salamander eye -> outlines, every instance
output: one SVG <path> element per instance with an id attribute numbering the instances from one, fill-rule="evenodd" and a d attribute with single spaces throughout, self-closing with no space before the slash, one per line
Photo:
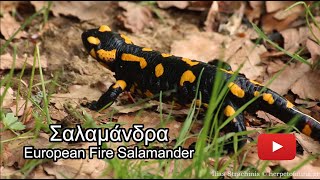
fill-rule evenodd
<path id="1" fill-rule="evenodd" d="M 87 39 L 87 41 L 91 44 L 95 45 L 99 45 L 100 44 L 100 40 L 98 38 L 91 36 L 90 35 Z"/>
<path id="2" fill-rule="evenodd" d="M 111 28 L 110 27 L 106 25 L 103 25 L 99 27 L 99 31 L 102 32 L 110 32 L 111 30 Z"/>

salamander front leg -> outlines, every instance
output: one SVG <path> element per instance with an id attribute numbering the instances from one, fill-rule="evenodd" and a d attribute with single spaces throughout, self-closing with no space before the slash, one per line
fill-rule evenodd
<path id="1" fill-rule="evenodd" d="M 119 80 L 115 82 L 117 83 L 112 84 L 106 92 L 100 97 L 98 101 L 93 101 L 86 106 L 89 108 L 89 109 L 97 111 L 101 109 L 107 105 L 109 106 L 107 107 L 111 106 L 118 96 L 125 90 L 126 86 L 127 86 L 125 81 L 121 80 Z"/>
<path id="2" fill-rule="evenodd" d="M 227 127 L 228 127 L 227 130 L 231 132 L 239 132 L 246 131 L 245 120 L 244 122 L 244 117 L 243 113 L 239 113 L 230 123 Z M 223 113 L 226 119 L 230 117 L 235 113 L 238 108 L 236 105 L 229 100 L 228 101 L 227 99 L 226 104 L 223 110 Z M 238 148 L 240 148 L 244 146 L 246 144 L 247 140 L 247 136 L 243 135 L 239 137 L 238 144 Z M 232 149 L 233 145 L 232 143 L 231 146 L 227 146 L 229 150 Z"/>

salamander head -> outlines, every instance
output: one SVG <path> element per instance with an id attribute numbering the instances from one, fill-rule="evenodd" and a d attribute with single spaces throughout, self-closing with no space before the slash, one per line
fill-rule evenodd
<path id="1" fill-rule="evenodd" d="M 86 50 L 91 56 L 97 60 L 103 65 L 108 67 L 113 64 L 113 63 L 117 58 L 117 52 L 120 48 L 125 43 L 125 39 L 119 34 L 111 31 L 111 30 L 107 25 L 103 25 L 98 28 L 88 30 L 82 33 L 82 38 L 83 44 Z"/>

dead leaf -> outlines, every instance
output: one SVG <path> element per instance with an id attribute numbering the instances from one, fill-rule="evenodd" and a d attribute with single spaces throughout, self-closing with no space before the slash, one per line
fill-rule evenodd
<path id="1" fill-rule="evenodd" d="M 306 46 L 311 55 L 311 58 L 314 64 L 318 63 L 316 62 L 320 56 L 320 45 L 313 41 L 309 39 L 306 42 Z"/>
<path id="2" fill-rule="evenodd" d="M 259 19 L 262 13 L 264 2 L 260 1 L 249 1 L 249 4 L 252 9 L 248 8 L 247 7 L 245 11 L 246 17 L 247 17 L 249 21 L 254 22 L 255 19 Z"/>
<path id="3" fill-rule="evenodd" d="M 267 12 L 269 13 L 274 12 L 278 10 L 283 9 L 290 6 L 292 3 L 293 5 L 293 2 L 281 1 L 266 1 L 265 3 Z"/>
<path id="4" fill-rule="evenodd" d="M 288 91 L 293 85 L 299 79 L 307 72 L 311 69 L 310 68 L 308 65 L 302 63 L 298 63 L 296 64 L 292 64 L 284 69 L 278 77 L 274 79 L 274 81 L 267 87 L 278 93 L 281 95 L 283 95 L 287 93 Z M 267 79 L 266 79 L 264 83 L 267 84 L 267 83 L 270 79 L 271 78 Z"/>
<path id="5" fill-rule="evenodd" d="M 224 50 L 223 46 L 224 44 L 228 44 L 231 40 L 231 38 L 222 35 L 217 33 L 211 32 L 213 33 L 205 32 L 197 32 L 199 33 L 194 32 L 194 33 L 188 35 L 182 40 L 177 40 L 172 43 L 171 48 L 171 54 L 197 60 L 204 62 L 207 62 L 214 59 L 223 59 L 224 55 Z"/>
<path id="6" fill-rule="evenodd" d="M 57 1 L 52 3 L 52 5 L 50 9 L 52 12 L 54 16 L 58 16 L 63 15 L 67 16 L 70 15 L 79 18 L 80 20 L 87 21 L 93 21 L 94 19 L 94 23 L 98 24 L 102 24 L 108 22 L 109 16 L 104 12 L 108 12 L 111 7 L 112 9 L 112 2 L 93 2 L 85 1 L 81 2 L 67 1 Z M 31 1 L 31 4 L 34 5 L 37 11 L 41 9 L 42 7 L 47 6 L 47 2 L 43 1 Z"/>
<path id="7" fill-rule="evenodd" d="M 296 102 L 294 103 L 301 104 L 305 105 L 305 108 L 309 108 L 317 105 L 319 103 L 314 101 L 305 100 L 298 98 L 294 101 Z"/>
<path id="8" fill-rule="evenodd" d="M 270 13 L 272 14 L 267 14 L 262 17 L 262 28 L 264 32 L 268 34 L 272 32 L 273 30 L 277 30 L 279 32 L 288 28 L 290 28 L 290 25 L 292 25 L 292 22 L 296 20 L 299 16 L 297 13 L 293 14 L 294 15 L 289 16 L 283 20 L 280 20 L 280 21 L 273 17 L 275 13 Z"/>
<path id="9" fill-rule="evenodd" d="M 189 6 L 190 2 L 186 1 L 157 1 L 157 4 L 160 8 L 165 9 L 172 7 L 175 7 L 181 9 L 185 9 Z"/>
<path id="10" fill-rule="evenodd" d="M 217 1 L 213 1 L 213 2 L 208 13 L 206 20 L 204 23 L 205 24 L 205 28 L 206 32 L 213 32 L 215 28 L 216 30 L 218 26 L 218 21 L 217 23 L 216 19 L 219 12 L 217 11 L 219 10 L 218 3 Z"/>
<path id="11" fill-rule="evenodd" d="M 320 152 L 320 144 L 316 141 L 310 137 L 307 136 L 301 133 L 294 133 L 297 140 L 306 152 L 313 154 L 318 154 L 316 153 Z"/>
<path id="12" fill-rule="evenodd" d="M 315 70 L 316 71 L 309 71 L 305 73 L 304 74 L 298 81 L 293 84 L 291 89 L 293 93 L 297 94 L 300 98 L 305 99 L 320 100 L 320 93 L 319 89 L 320 79 L 320 72 Z"/>
<path id="13" fill-rule="evenodd" d="M 4 13 L 2 18 L 0 18 L 0 25 L 1 23 L 0 29 L 1 33 L 5 38 L 7 40 L 19 29 L 21 25 L 8 13 Z M 27 33 L 25 31 L 21 31 L 13 38 L 18 39 L 22 37 L 25 38 L 27 37 Z"/>
<path id="14" fill-rule="evenodd" d="M 238 31 L 241 24 L 245 9 L 245 4 L 243 3 L 242 2 L 240 8 L 235 11 L 233 15 L 229 18 L 227 23 L 225 24 L 220 24 L 218 32 L 227 32 L 231 35 L 234 35 Z"/>
<path id="15" fill-rule="evenodd" d="M 13 95 L 13 91 L 11 87 L 9 87 L 4 97 L 3 101 L 2 108 L 10 108 L 13 103 L 13 102 L 15 98 Z M 2 97 L 5 89 L 5 87 L 1 86 L 0 89 L 0 93 Z"/>
<path id="16" fill-rule="evenodd" d="M 292 8 L 291 9 L 286 11 L 287 10 L 283 9 L 279 11 L 274 14 L 274 18 L 278 20 L 283 20 L 289 17 L 290 16 L 295 15 L 293 14 L 297 14 L 299 15 L 303 13 L 304 9 L 305 8 L 301 5 L 297 5 L 299 6 L 296 6 Z"/>
<path id="17" fill-rule="evenodd" d="M 131 31 L 135 33 L 141 32 L 144 28 L 149 27 L 153 27 L 153 23 L 152 14 L 151 10 L 148 7 L 136 4 L 136 3 L 121 1 L 123 2 L 119 2 L 119 6 L 125 10 L 121 15 L 117 16 L 119 20 L 123 23 L 124 27 Z"/>
<path id="18" fill-rule="evenodd" d="M 28 69 L 33 67 L 33 63 L 34 59 L 33 57 L 16 57 L 15 65 L 15 69 L 22 69 L 25 61 L 26 61 L 26 68 Z M 11 69 L 13 62 L 13 58 L 11 54 L 9 53 L 5 53 L 7 54 L 0 55 L 1 61 L 0 66 L 0 70 L 6 70 Z M 42 56 L 40 56 L 41 67 L 44 68 L 48 68 L 47 61 L 46 57 Z M 38 61 L 36 61 L 35 67 L 38 68 Z"/>
<path id="19" fill-rule="evenodd" d="M 19 179 L 23 179 L 24 177 L 24 176 L 21 172 L 17 171 L 14 167 L 2 166 L 0 168 L 0 178 L 3 179 L 12 179 L 14 178 Z"/>
<path id="20" fill-rule="evenodd" d="M 64 178 L 94 178 L 92 179 L 98 178 L 102 175 L 107 166 L 107 163 L 103 161 L 105 160 L 100 160 L 95 158 L 93 159 L 77 159 L 79 160 L 71 159 L 62 159 L 52 164 L 47 164 L 43 165 L 45 172 L 49 174 L 54 176 L 59 179 Z"/>
<path id="21" fill-rule="evenodd" d="M 299 37 L 299 33 L 297 29 L 290 28 L 280 32 L 284 39 L 284 49 L 291 53 L 295 53 L 299 48 L 300 47 L 299 44 L 300 40 Z"/>
<path id="22" fill-rule="evenodd" d="M 14 101 L 14 105 L 10 107 L 11 111 L 17 116 L 22 116 L 24 113 L 25 108 L 30 108 L 32 106 L 32 102 L 30 101 L 28 101 L 27 106 L 28 107 L 25 107 L 26 103 L 26 100 L 17 100 L 19 101 Z"/>
<path id="23" fill-rule="evenodd" d="M 264 67 L 258 65 L 262 62 L 261 61 L 260 55 L 265 52 L 267 51 L 264 46 L 260 45 L 256 45 L 252 42 L 250 40 L 244 39 L 233 40 L 229 45 L 225 46 L 227 50 L 225 56 L 226 62 L 229 63 L 234 71 L 237 70 L 243 63 L 243 67 L 240 69 L 240 73 L 245 74 L 247 78 L 255 80 L 256 79 L 264 73 Z M 233 53 L 232 53 L 237 47 L 240 48 L 240 49 Z"/>
<path id="24" fill-rule="evenodd" d="M 319 179 L 320 177 L 320 173 L 319 175 L 320 169 L 320 167 L 313 166 L 313 165 L 308 163 L 306 164 L 297 170 L 294 171 L 293 176 L 292 174 L 293 179 Z M 308 158 L 308 155 L 303 155 L 305 156 L 296 156 L 293 160 L 289 160 L 279 161 L 280 166 L 284 168 L 288 171 L 290 171 L 295 168 Z"/>

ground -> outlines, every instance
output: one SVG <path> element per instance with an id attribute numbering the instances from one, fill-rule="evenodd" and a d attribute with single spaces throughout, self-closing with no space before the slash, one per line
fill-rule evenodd
<path id="1" fill-rule="evenodd" d="M 115 158 L 111 160 L 91 159 L 61 159 L 56 162 L 49 160 L 27 160 L 23 158 L 23 147 L 29 145 L 39 148 L 87 148 L 97 143 L 91 142 L 66 142 L 60 143 L 48 142 L 52 133 L 47 124 L 61 124 L 65 127 L 74 127 L 79 124 L 86 128 L 93 127 L 111 128 L 118 123 L 128 130 L 134 124 L 144 124 L 145 128 L 155 128 L 164 127 L 169 128 L 169 143 L 156 142 L 151 146 L 159 148 L 163 147 L 170 148 L 181 145 L 185 148 L 198 141 L 204 118 L 188 108 L 172 108 L 171 103 L 160 103 L 158 98 L 146 99 L 133 95 L 135 103 L 123 93 L 111 107 L 101 112 L 92 111 L 80 105 L 88 101 L 97 100 L 115 80 L 112 72 L 102 66 L 89 56 L 82 45 L 81 34 L 85 30 L 98 27 L 103 24 L 110 26 L 112 30 L 126 34 L 135 44 L 167 53 L 207 62 L 213 59 L 220 59 L 229 63 L 235 71 L 242 66 L 240 72 L 249 78 L 265 85 L 272 81 L 269 87 L 293 102 L 303 112 L 320 121 L 320 65 L 320 18 L 319 3 L 305 4 L 298 2 L 207 2 L 201 1 L 181 2 L 42 2 L 1 2 L 1 38 L 1 62 L 0 66 L 1 84 L 1 124 L 1 178 L 129 178 L 145 177 L 160 178 L 203 177 L 210 178 L 219 170 L 225 178 L 238 178 L 225 172 L 249 172 L 253 171 L 262 173 L 287 172 L 296 171 L 288 177 L 299 178 L 312 176 L 318 179 L 320 170 L 319 143 L 300 133 L 295 134 L 304 151 L 291 161 L 260 161 L 257 154 L 256 141 L 246 145 L 243 151 L 230 155 L 218 155 L 213 153 L 216 149 L 207 147 L 193 160 L 122 160 Z M 266 132 L 266 127 L 280 126 L 283 122 L 263 112 L 246 115 L 247 129 L 254 131 L 248 135 L 256 140 L 259 134 Z M 115 149 L 120 145 L 131 147 L 140 144 L 133 141 L 127 142 L 106 143 L 106 147 Z M 199 119 L 190 125 L 194 117 Z M 297 4 L 286 11 L 293 3 Z"/>

